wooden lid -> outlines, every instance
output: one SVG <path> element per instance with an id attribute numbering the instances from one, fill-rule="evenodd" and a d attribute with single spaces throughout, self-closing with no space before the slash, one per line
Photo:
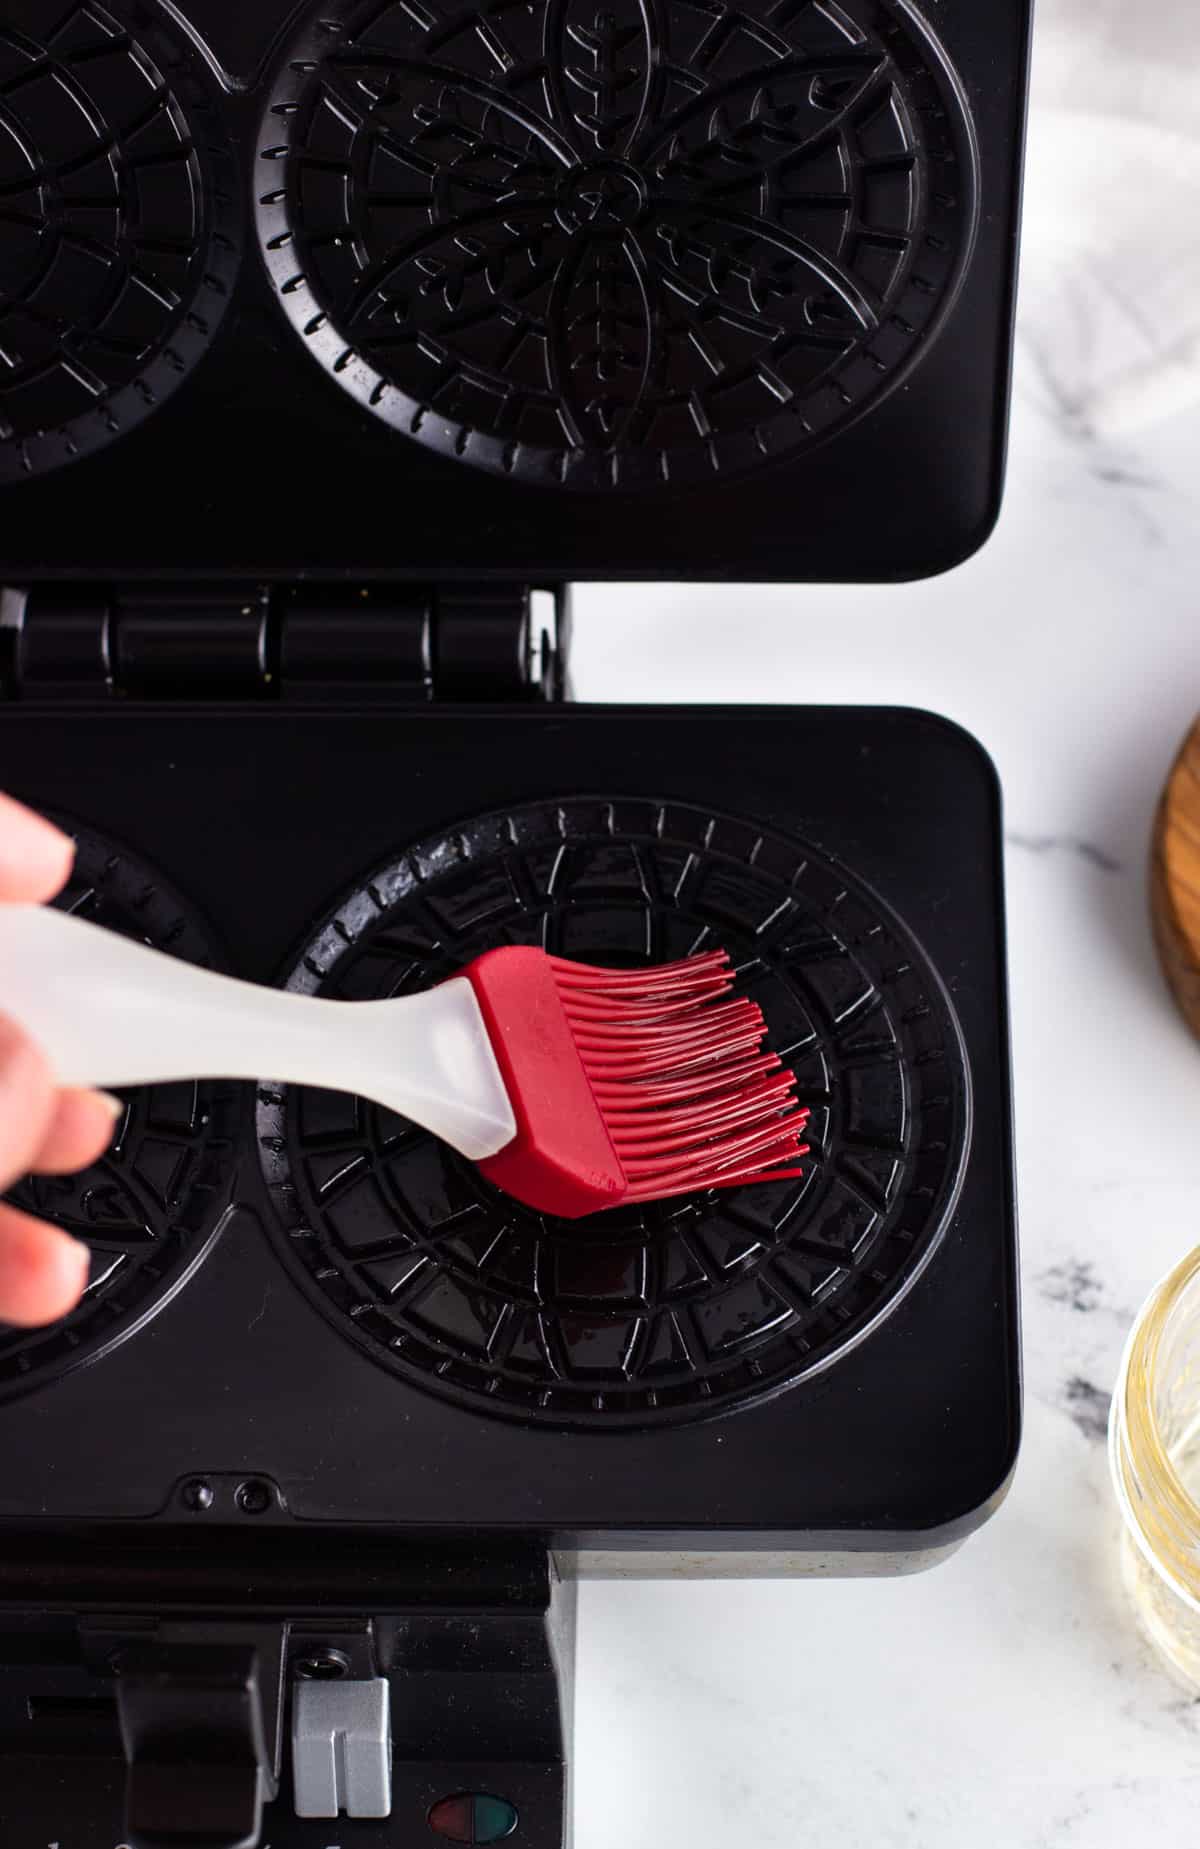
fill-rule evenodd
<path id="1" fill-rule="evenodd" d="M 1190 1026 L 1200 1036 L 1200 722 L 1198 718 L 1180 752 L 1164 790 L 1155 828 L 1151 875 L 1151 907 L 1157 945 L 1168 982 Z"/>

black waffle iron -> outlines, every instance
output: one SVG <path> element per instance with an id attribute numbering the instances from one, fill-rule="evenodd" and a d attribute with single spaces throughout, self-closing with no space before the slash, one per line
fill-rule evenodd
<path id="1" fill-rule="evenodd" d="M 403 1120 L 341 1095 L 210 1083 L 130 1094 L 114 1151 L 83 1177 L 23 1183 L 16 1196 L 89 1242 L 93 1280 L 81 1309 L 56 1328 L 0 1332 L 0 1830 L 4 1849 L 330 1849 L 498 1842 L 557 1849 L 567 1833 L 573 1583 L 581 1573 L 901 1572 L 944 1557 L 999 1504 L 1015 1461 L 1019 1388 L 998 788 L 974 741 L 934 716 L 883 709 L 600 709 L 570 702 L 567 585 L 572 578 L 903 579 L 949 567 L 982 543 L 997 513 L 1003 464 L 1028 22 L 1025 1 L 678 0 L 3 0 L 0 28 L 0 783 L 72 828 L 79 856 L 63 905 L 186 959 L 325 996 L 375 998 L 426 986 L 492 944 L 528 942 L 622 966 L 726 944 L 813 1110 L 804 1178 L 558 1225 L 499 1196 L 468 1165 Z M 751 591 L 731 592 L 728 648 L 755 648 Z"/>

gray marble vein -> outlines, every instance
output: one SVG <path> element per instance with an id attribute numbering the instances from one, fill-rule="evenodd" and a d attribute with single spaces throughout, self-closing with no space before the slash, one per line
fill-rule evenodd
<path id="1" fill-rule="evenodd" d="M 1116 874 L 1121 872 L 1121 862 L 1103 848 L 1092 842 L 1069 836 L 1050 834 L 1029 834 L 1009 830 L 1004 837 L 1009 848 L 1041 855 L 1063 852 L 1078 856 L 1102 872 Z"/>

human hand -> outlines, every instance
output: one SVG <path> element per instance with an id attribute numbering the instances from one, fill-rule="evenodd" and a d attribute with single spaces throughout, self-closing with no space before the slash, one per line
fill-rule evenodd
<path id="1" fill-rule="evenodd" d="M 97 1092 L 57 1088 L 47 1059 L 16 1023 L 0 1013 L 0 1189 L 6 1188 L 30 1170 L 50 1175 L 76 1172 L 98 1158 L 110 1141 L 121 1109 L 117 1101 Z M 86 1285 L 90 1259 L 85 1245 L 9 1205 L 0 1202 L 0 1321 L 31 1328 L 56 1320 L 74 1307 Z M 68 837 L 21 805 L 0 794 L 0 902 L 44 903 L 60 891 L 70 874 L 75 847 Z"/>

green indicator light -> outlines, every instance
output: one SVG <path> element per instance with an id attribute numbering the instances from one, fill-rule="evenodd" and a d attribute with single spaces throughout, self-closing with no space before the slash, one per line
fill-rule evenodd
<path id="1" fill-rule="evenodd" d="M 490 1845 L 501 1841 L 511 1835 L 517 1828 L 518 1814 L 514 1806 L 506 1800 L 492 1796 L 480 1795 L 475 1798 L 474 1823 L 474 1842 L 478 1845 Z"/>

